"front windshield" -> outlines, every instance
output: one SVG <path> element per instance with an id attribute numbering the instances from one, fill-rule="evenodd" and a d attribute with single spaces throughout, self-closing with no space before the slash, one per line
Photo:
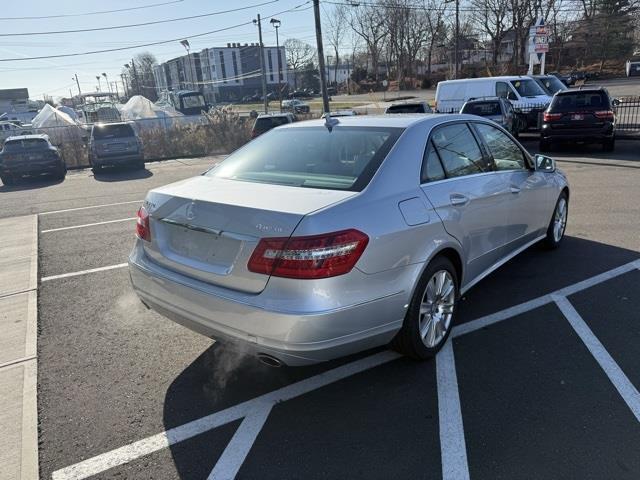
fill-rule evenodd
<path id="1" fill-rule="evenodd" d="M 325 126 L 313 127 L 288 128 L 270 131 L 234 153 L 215 168 L 205 174 L 209 176 L 244 181 L 295 186 L 300 187 L 358 191 L 365 187 L 400 134 L 403 129 L 393 128 L 334 127 L 331 132 Z"/>
<path id="2" fill-rule="evenodd" d="M 537 83 L 549 94 L 552 95 L 559 91 L 567 90 L 567 88 L 557 77 L 550 75 L 551 76 L 536 79 Z"/>
<path id="3" fill-rule="evenodd" d="M 534 81 L 530 79 L 524 80 L 514 80 L 510 82 L 517 91 L 521 97 L 534 97 L 540 95 L 546 95 L 545 91 Z"/>

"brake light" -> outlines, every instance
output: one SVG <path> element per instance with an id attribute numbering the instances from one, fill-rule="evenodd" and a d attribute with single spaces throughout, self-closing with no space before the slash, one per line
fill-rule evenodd
<path id="1" fill-rule="evenodd" d="M 561 119 L 563 114 L 561 113 L 552 113 L 544 112 L 543 115 L 543 121 L 546 122 L 557 120 Z"/>
<path id="2" fill-rule="evenodd" d="M 281 277 L 301 279 L 311 279 L 326 278 L 345 274 L 351 271 L 367 246 L 369 239 L 367 235 L 357 230 L 351 229 L 321 235 L 285 238 L 269 238 L 261 239 L 249 260 L 248 269 L 252 272 Z"/>
<path id="3" fill-rule="evenodd" d="M 150 242 L 151 240 L 151 233 L 150 226 L 149 215 L 147 211 L 144 206 L 141 206 L 137 213 L 136 234 L 137 237 L 145 241 Z"/>
<path id="4" fill-rule="evenodd" d="M 594 112 L 595 117 L 599 119 L 602 119 L 613 120 L 614 116 L 613 111 L 607 110 L 605 111 L 598 111 Z"/>

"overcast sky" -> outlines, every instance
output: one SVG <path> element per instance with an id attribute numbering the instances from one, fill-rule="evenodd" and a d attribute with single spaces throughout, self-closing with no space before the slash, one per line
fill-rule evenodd
<path id="1" fill-rule="evenodd" d="M 207 32 L 250 21 L 259 13 L 265 18 L 277 13 L 282 23 L 280 30 L 280 42 L 287 38 L 295 37 L 315 45 L 313 14 L 310 1 L 294 12 L 279 13 L 303 4 L 306 0 L 278 0 L 272 3 L 249 9 L 196 19 L 147 26 L 91 32 L 47 35 L 0 36 L 0 59 L 63 54 L 132 46 L 139 44 L 172 39 Z M 3 1 L 0 16 L 0 34 L 51 31 L 115 26 L 203 14 L 266 3 L 269 0 L 235 0 L 231 1 L 179 0 L 175 3 L 124 12 L 42 19 L 8 19 L 14 17 L 66 15 L 128 8 L 169 2 L 171 0 L 82 0 L 31 0 L 27 1 Z M 77 87 L 72 77 L 77 72 L 83 91 L 92 91 L 97 84 L 96 75 L 106 72 L 112 82 L 119 77 L 123 67 L 137 52 L 151 51 L 160 62 L 184 54 L 182 46 L 176 41 L 166 44 L 107 53 L 41 60 L 0 61 L 0 88 L 28 88 L 31 99 L 42 98 L 43 93 L 56 97 L 69 95 L 69 88 L 76 95 Z M 258 41 L 256 27 L 251 24 L 189 40 L 193 52 L 207 47 L 224 46 L 229 42 L 249 43 Z M 263 24 L 263 41 L 269 45 L 275 45 L 275 30 L 266 20 Z"/>

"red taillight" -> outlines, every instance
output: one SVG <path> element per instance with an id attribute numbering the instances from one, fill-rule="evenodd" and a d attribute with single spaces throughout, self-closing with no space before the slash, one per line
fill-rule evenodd
<path id="1" fill-rule="evenodd" d="M 557 120 L 561 119 L 563 114 L 561 113 L 552 113 L 544 112 L 543 115 L 543 121 L 546 122 Z"/>
<path id="2" fill-rule="evenodd" d="M 613 111 L 608 110 L 606 111 L 598 111 L 594 112 L 595 117 L 599 119 L 613 120 L 614 116 Z"/>
<path id="3" fill-rule="evenodd" d="M 345 274 L 351 271 L 362 254 L 368 243 L 368 236 L 357 230 L 350 229 L 321 235 L 285 238 L 271 238 L 261 239 L 251 257 L 248 264 L 248 269 L 253 272 L 281 277 L 301 279 L 311 279 L 326 278 Z"/>
<path id="4" fill-rule="evenodd" d="M 151 233 L 150 226 L 149 215 L 147 211 L 144 206 L 141 206 L 137 213 L 136 233 L 137 237 L 143 240 L 150 242 L 151 240 Z"/>

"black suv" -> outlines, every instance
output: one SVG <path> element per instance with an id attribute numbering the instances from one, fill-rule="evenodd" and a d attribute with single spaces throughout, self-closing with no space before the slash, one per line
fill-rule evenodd
<path id="1" fill-rule="evenodd" d="M 43 174 L 49 174 L 60 180 L 64 179 L 67 171 L 66 166 L 57 148 L 51 144 L 47 135 L 25 135 L 10 137 L 6 140 L 0 153 L 0 179 L 4 185 L 12 185 L 17 180 L 26 175 L 31 176 L 39 176 Z"/>
<path id="2" fill-rule="evenodd" d="M 598 87 L 575 90 L 567 90 L 558 92 L 554 97 L 550 105 L 544 113 L 540 139 L 540 151 L 548 151 L 554 143 L 565 142 L 602 143 L 604 151 L 613 151 L 615 144 L 615 114 L 612 101 L 606 89 Z"/>

